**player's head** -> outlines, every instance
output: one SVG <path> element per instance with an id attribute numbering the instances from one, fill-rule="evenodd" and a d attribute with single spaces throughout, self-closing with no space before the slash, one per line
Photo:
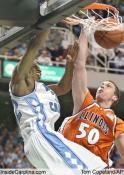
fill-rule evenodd
<path id="1" fill-rule="evenodd" d="M 31 73 L 34 80 L 36 81 L 40 80 L 41 75 L 41 71 L 39 67 L 38 63 L 34 62 L 31 68 Z"/>
<path id="2" fill-rule="evenodd" d="M 112 81 L 111 80 L 107 80 L 103 82 L 102 82 L 100 86 L 97 90 L 96 95 L 96 100 L 99 102 L 103 102 L 103 101 L 107 103 L 108 101 L 110 105 L 111 104 L 110 106 L 112 106 L 112 105 L 117 103 L 119 101 L 120 95 L 119 89 L 116 84 Z"/>

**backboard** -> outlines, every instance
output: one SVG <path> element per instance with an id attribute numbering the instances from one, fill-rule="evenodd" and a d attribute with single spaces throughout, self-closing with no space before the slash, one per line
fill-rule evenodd
<path id="1" fill-rule="evenodd" d="M 20 1 L 16 0 L 14 1 L 8 0 L 9 3 L 3 4 L 4 0 L 0 1 L 0 10 L 4 5 L 4 10 L 7 14 L 3 15 L 3 13 L 0 13 L 0 24 L 9 25 L 13 26 L 10 30 L 0 37 L 0 43 L 1 53 L 6 51 L 5 50 L 13 47 L 17 45 L 17 43 L 22 42 L 23 42 L 28 38 L 33 35 L 38 31 L 36 30 L 44 30 L 49 27 L 65 18 L 66 17 L 71 15 L 72 14 L 77 12 L 80 8 L 85 6 L 95 1 L 91 0 L 46 0 L 47 4 L 44 15 L 40 16 L 40 8 L 44 3 L 41 2 L 44 0 L 40 0 L 40 4 L 38 0 L 24 0 Z M 11 7 L 9 11 L 6 12 L 8 9 L 7 5 L 9 4 L 12 8 Z M 29 5 L 29 1 L 30 2 L 34 3 L 34 7 Z M 11 2 L 16 2 L 16 7 L 14 3 L 12 6 Z M 28 15 L 30 14 L 31 10 L 34 15 L 33 17 L 32 14 Z M 18 9 L 22 8 L 22 11 Z M 17 9 L 18 13 L 15 13 Z M 15 14 L 16 17 L 14 17 L 14 14 Z M 33 7 L 34 8 L 34 12 L 33 9 Z M 22 2 L 23 4 L 20 3 Z M 25 2 L 25 7 L 24 5 Z"/>

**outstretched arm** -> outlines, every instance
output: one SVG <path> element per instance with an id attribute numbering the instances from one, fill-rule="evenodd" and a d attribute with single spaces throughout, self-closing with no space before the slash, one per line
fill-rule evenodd
<path id="1" fill-rule="evenodd" d="M 117 137 L 117 138 L 115 142 L 117 149 L 124 164 L 124 133 L 123 133 L 121 134 Z"/>
<path id="2" fill-rule="evenodd" d="M 73 114 L 77 113 L 81 107 L 82 104 L 84 100 L 87 90 L 87 75 L 85 66 L 87 57 L 88 47 L 88 43 L 87 38 L 84 32 L 81 32 L 79 40 L 79 51 L 78 56 L 75 63 L 74 68 L 74 70 L 72 82 L 72 94 L 74 103 L 74 107 Z"/>
<path id="3" fill-rule="evenodd" d="M 64 75 L 58 84 L 49 85 L 49 89 L 50 88 L 55 92 L 57 96 L 63 95 L 70 91 L 72 87 L 72 82 L 73 72 L 75 60 L 77 57 L 79 46 L 78 47 L 78 43 L 79 42 L 75 41 L 74 45 L 69 47 L 67 54 L 65 59 L 66 59 L 67 62 L 66 63 L 65 71 Z"/>

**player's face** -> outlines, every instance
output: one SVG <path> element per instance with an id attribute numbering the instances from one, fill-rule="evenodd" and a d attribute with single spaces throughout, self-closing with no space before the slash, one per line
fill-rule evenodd
<path id="1" fill-rule="evenodd" d="M 96 96 L 96 100 L 99 101 L 113 101 L 113 102 L 117 100 L 117 98 L 115 94 L 115 87 L 113 83 L 108 81 L 103 81 L 105 82 L 102 82 L 100 87 L 97 89 Z"/>
<path id="2" fill-rule="evenodd" d="M 36 81 L 40 80 L 41 75 L 41 71 L 38 65 L 36 64 L 35 63 L 32 67 L 32 71 L 34 80 Z"/>

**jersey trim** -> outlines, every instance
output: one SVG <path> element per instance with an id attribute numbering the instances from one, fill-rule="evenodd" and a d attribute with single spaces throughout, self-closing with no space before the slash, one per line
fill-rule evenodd
<path id="1" fill-rule="evenodd" d="M 65 121 L 63 121 L 61 126 L 60 127 L 58 131 L 61 133 L 63 133 L 64 128 L 66 124 L 73 116 L 69 117 L 68 117 L 63 120 Z"/>
<path id="2" fill-rule="evenodd" d="M 75 153 L 66 145 L 63 142 L 58 136 L 53 133 L 47 130 L 47 128 L 45 124 L 47 117 L 46 113 L 45 113 L 43 104 L 41 104 L 36 94 L 34 93 L 32 97 L 26 98 L 25 99 L 25 100 L 31 109 L 35 114 L 37 117 L 37 121 L 36 119 L 37 124 L 37 128 L 38 128 L 40 132 L 49 143 L 62 158 L 65 161 L 66 165 L 74 169 L 84 169 L 82 168 L 88 169 L 87 165 L 83 162 L 81 161 L 79 157 L 77 157 Z M 32 105 L 32 101 L 30 100 L 35 100 L 37 104 L 38 104 L 40 109 L 38 111 L 34 108 L 36 107 Z M 73 161 L 75 162 L 77 163 L 73 163 Z"/>
<path id="3" fill-rule="evenodd" d="M 108 162 L 110 167 L 112 164 L 112 162 L 109 157 L 110 157 L 110 154 L 115 144 L 114 142 L 114 138 L 112 144 L 112 145 L 109 151 L 108 152 Z M 112 130 L 113 132 L 113 136 L 115 139 L 115 127 L 116 129 L 117 118 L 115 114 L 114 116 L 114 125 Z"/>

